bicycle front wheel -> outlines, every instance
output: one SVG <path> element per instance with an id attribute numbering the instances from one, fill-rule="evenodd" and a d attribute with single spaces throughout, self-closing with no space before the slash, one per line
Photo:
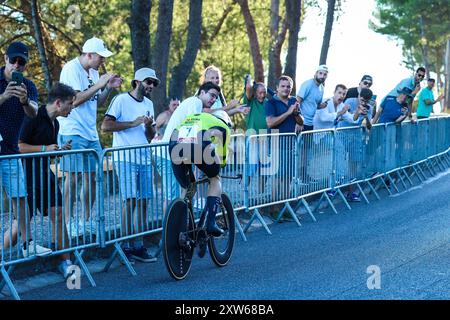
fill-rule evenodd
<path id="1" fill-rule="evenodd" d="M 170 275 L 177 280 L 181 280 L 185 278 L 190 270 L 194 247 L 194 219 L 186 203 L 181 199 L 176 199 L 171 204 L 164 219 L 162 239 L 163 241 L 163 254 L 165 264 Z"/>
<path id="2" fill-rule="evenodd" d="M 235 226 L 234 211 L 230 199 L 224 192 L 221 196 L 222 202 L 216 215 L 216 222 L 218 226 L 224 230 L 224 234 L 219 237 L 210 237 L 208 244 L 209 251 L 212 259 L 215 264 L 220 267 L 225 266 L 229 261 L 231 257 L 234 246 L 235 236 Z"/>

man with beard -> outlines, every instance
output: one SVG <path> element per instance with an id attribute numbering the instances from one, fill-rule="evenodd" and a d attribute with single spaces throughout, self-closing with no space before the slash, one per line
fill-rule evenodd
<path id="1" fill-rule="evenodd" d="M 324 83 L 327 77 L 328 73 L 328 67 L 325 65 L 320 65 L 317 69 L 313 79 L 308 80 L 303 83 L 300 88 L 297 94 L 297 100 L 300 106 L 300 111 L 304 118 L 303 131 L 308 131 L 313 130 L 313 121 L 316 111 L 320 106 L 322 101 L 324 90 Z"/>
<path id="2" fill-rule="evenodd" d="M 82 49 L 82 54 L 65 64 L 60 75 L 60 82 L 70 86 L 77 92 L 72 111 L 67 118 L 59 117 L 60 131 L 58 138 L 59 145 L 64 145 L 70 141 L 72 142 L 72 150 L 81 149 L 95 149 L 99 155 L 102 151 L 97 130 L 97 109 L 105 104 L 111 91 L 121 85 L 122 79 L 117 75 L 107 73 L 99 77 L 98 70 L 113 53 L 107 49 L 103 41 L 94 37 L 85 42 Z M 66 222 L 70 228 L 72 236 L 77 236 L 80 231 L 85 231 L 85 227 L 92 230 L 97 230 L 95 223 L 90 220 L 91 209 L 96 198 L 95 170 L 96 166 L 95 156 L 81 153 L 63 157 L 61 169 L 66 172 L 64 189 L 65 213 Z M 86 223 L 79 221 L 75 223 L 69 223 L 69 217 L 72 210 L 72 203 L 76 200 L 75 193 L 77 180 L 75 174 L 84 173 L 84 182 L 83 192 L 84 206 L 83 210 Z"/>
<path id="3" fill-rule="evenodd" d="M 155 134 L 154 109 L 152 101 L 146 97 L 160 82 L 152 68 L 142 68 L 136 71 L 132 84 L 132 91 L 117 95 L 112 101 L 105 115 L 101 128 L 104 132 L 113 132 L 113 147 L 120 147 L 134 145 L 141 145 L 150 143 Z M 152 178 L 151 151 L 145 148 L 117 151 L 114 165 L 120 180 L 120 193 L 123 202 L 121 236 L 125 236 L 145 231 L 147 224 L 147 201 L 152 198 Z M 144 247 L 142 238 L 138 238 L 134 243 L 125 242 L 123 250 L 131 264 L 136 260 L 143 262 L 153 262 L 157 259 L 151 256 Z M 133 216 L 136 208 L 137 217 Z"/>

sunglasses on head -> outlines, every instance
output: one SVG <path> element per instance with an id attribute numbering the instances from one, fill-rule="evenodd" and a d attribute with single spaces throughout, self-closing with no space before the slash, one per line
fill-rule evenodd
<path id="1" fill-rule="evenodd" d="M 372 83 L 367 81 L 364 81 L 363 84 L 369 87 L 373 84 Z"/>
<path id="2" fill-rule="evenodd" d="M 25 66 L 26 64 L 26 60 L 24 58 L 16 56 L 11 59 L 9 59 L 10 64 L 14 64 L 13 65 L 17 63 L 21 66 Z"/>
<path id="3" fill-rule="evenodd" d="M 152 83 L 155 88 L 158 84 L 158 82 L 152 79 L 147 78 L 147 79 L 144 80 L 144 82 L 148 85 L 152 85 Z"/>

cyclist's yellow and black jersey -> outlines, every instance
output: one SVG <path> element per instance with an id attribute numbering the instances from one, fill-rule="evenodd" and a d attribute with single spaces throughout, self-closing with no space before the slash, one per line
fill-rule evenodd
<path id="1" fill-rule="evenodd" d="M 204 133 L 211 129 L 216 129 L 222 132 L 222 141 L 218 141 L 217 137 L 213 136 L 210 139 L 211 143 L 215 144 L 217 154 L 220 158 L 222 167 L 226 165 L 228 145 L 229 145 L 231 132 L 230 129 L 225 122 L 213 115 L 208 113 L 200 113 L 196 114 L 193 114 L 187 117 L 181 124 L 176 127 L 177 133 L 177 143 L 203 143 L 197 139 L 203 139 Z"/>

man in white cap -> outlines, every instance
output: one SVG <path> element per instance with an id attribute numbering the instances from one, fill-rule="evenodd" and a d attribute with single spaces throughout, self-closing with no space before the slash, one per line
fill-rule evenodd
<path id="1" fill-rule="evenodd" d="M 146 97 L 160 82 L 152 68 L 142 68 L 136 71 L 132 84 L 132 90 L 115 96 L 106 112 L 101 128 L 104 132 L 113 132 L 113 147 L 118 147 L 149 144 L 155 135 L 154 109 L 152 101 Z M 146 231 L 147 221 L 147 203 L 152 197 L 153 174 L 151 160 L 151 151 L 147 148 L 139 148 L 117 152 L 114 158 L 116 159 L 114 164 L 120 180 L 120 192 L 123 203 L 121 236 L 125 236 Z M 123 249 L 126 256 L 131 264 L 136 260 L 143 262 L 153 262 L 157 259 L 149 254 L 143 244 L 141 236 L 132 243 L 125 242 Z M 135 211 L 137 216 L 133 216 Z"/>
<path id="2" fill-rule="evenodd" d="M 94 37 L 85 42 L 82 49 L 83 53 L 63 66 L 60 76 L 60 82 L 69 85 L 77 92 L 72 111 L 67 118 L 59 117 L 60 131 L 58 138 L 59 145 L 72 144 L 72 150 L 81 149 L 95 149 L 99 154 L 102 150 L 96 126 L 96 120 L 97 108 L 101 106 L 106 102 L 111 91 L 121 85 L 122 79 L 117 75 L 109 73 L 99 76 L 98 69 L 113 53 L 107 49 L 104 43 L 101 39 Z M 71 211 L 72 204 L 75 199 L 76 182 L 75 173 L 84 173 L 84 183 L 83 192 L 85 220 L 91 222 L 87 225 L 91 228 L 93 224 L 90 220 L 91 209 L 96 197 L 95 176 L 95 158 L 91 155 L 78 154 L 64 157 L 61 166 L 62 170 L 67 172 L 65 182 L 65 213 L 66 223 L 69 223 L 69 215 Z M 71 228 L 84 231 L 84 227 L 77 229 L 75 224 L 70 224 Z M 69 180 L 69 171 L 72 175 Z"/>
<path id="3" fill-rule="evenodd" d="M 320 65 L 317 69 L 313 79 L 308 80 L 303 83 L 297 93 L 297 99 L 299 102 L 300 107 L 300 111 L 304 118 L 303 131 L 313 130 L 313 121 L 316 110 L 320 107 L 323 97 L 324 89 L 324 83 L 327 77 L 328 73 L 328 67 L 325 65 Z"/>

